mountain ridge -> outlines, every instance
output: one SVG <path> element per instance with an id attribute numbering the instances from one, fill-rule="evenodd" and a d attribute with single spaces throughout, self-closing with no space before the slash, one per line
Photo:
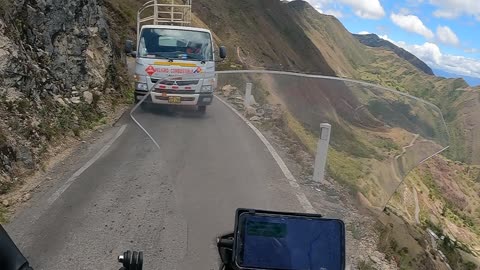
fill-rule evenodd
<path id="1" fill-rule="evenodd" d="M 363 44 L 370 47 L 381 47 L 394 52 L 395 54 L 409 62 L 414 66 L 428 75 L 435 75 L 432 69 L 425 63 L 413 54 L 398 46 L 388 41 L 381 38 L 375 34 L 367 34 L 363 35 L 359 34 L 354 34 L 352 35 Z"/>
<path id="2" fill-rule="evenodd" d="M 464 76 L 449 72 L 439 69 L 433 69 L 433 71 L 437 77 L 452 78 L 458 78 L 460 77 L 464 79 L 471 87 L 475 87 L 480 86 L 480 78 L 472 77 L 468 76 Z"/>

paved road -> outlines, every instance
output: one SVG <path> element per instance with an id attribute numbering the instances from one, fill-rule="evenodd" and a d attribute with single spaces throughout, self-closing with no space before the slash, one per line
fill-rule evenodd
<path id="1" fill-rule="evenodd" d="M 249 127 L 223 104 L 217 101 L 209 109 L 206 116 L 200 117 L 191 111 L 172 114 L 154 111 L 141 111 L 135 115 L 158 142 L 162 150 L 157 150 L 146 135 L 125 115 L 114 128 L 105 131 L 99 139 L 90 145 L 88 151 L 80 152 L 66 160 L 72 170 L 57 175 L 48 185 L 33 196 L 29 207 L 17 214 L 7 229 L 18 243 L 36 269 L 117 269 L 116 256 L 127 249 L 140 249 L 146 252 L 145 269 L 216 269 L 218 259 L 214 245 L 214 237 L 232 229 L 235 209 L 239 207 L 269 208 L 274 210 L 303 211 L 280 169 L 263 144 Z M 73 181 L 71 175 L 97 153 L 126 124 L 126 129 L 104 154 Z"/>

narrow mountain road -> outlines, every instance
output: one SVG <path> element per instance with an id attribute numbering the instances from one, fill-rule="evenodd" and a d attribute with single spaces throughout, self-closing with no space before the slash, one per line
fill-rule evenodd
<path id="1" fill-rule="evenodd" d="M 255 133 L 225 105 L 217 100 L 203 117 L 192 111 L 169 113 L 153 110 L 139 110 L 135 116 L 160 145 L 160 151 L 126 114 L 111 130 L 105 130 L 103 137 L 92 143 L 90 153 L 69 157 L 63 164 L 71 164 L 71 171 L 51 175 L 54 179 L 32 197 L 27 208 L 17 214 L 6 228 L 37 270 L 92 269 L 119 269 L 115 258 L 127 249 L 143 250 L 145 254 L 145 269 L 217 269 L 218 257 L 213 243 L 217 235 L 233 230 L 235 208 L 243 207 L 304 212 L 284 175 L 268 150 Z"/>
<path id="2" fill-rule="evenodd" d="M 402 153 L 396 156 L 395 159 L 397 159 L 404 155 L 406 153 L 407 149 L 412 147 L 420 136 L 419 134 L 415 134 L 410 143 L 409 144 L 409 145 L 402 147 Z"/>

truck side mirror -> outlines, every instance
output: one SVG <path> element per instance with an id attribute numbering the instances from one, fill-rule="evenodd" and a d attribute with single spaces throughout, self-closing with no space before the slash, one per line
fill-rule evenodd
<path id="1" fill-rule="evenodd" d="M 125 45 L 125 53 L 128 55 L 132 54 L 132 53 L 134 50 L 134 42 L 131 40 L 126 40 Z"/>
<path id="2" fill-rule="evenodd" d="M 219 54 L 221 59 L 225 59 L 227 56 L 227 51 L 226 47 L 222 46 L 220 46 L 219 49 Z"/>

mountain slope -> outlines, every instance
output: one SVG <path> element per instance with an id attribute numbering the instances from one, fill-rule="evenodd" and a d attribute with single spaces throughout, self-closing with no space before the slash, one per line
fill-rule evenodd
<path id="1" fill-rule="evenodd" d="M 284 19 L 291 17 L 289 5 L 281 3 L 277 0 L 251 1 L 219 1 L 197 0 L 193 7 L 195 13 L 220 39 L 217 43 L 227 45 L 232 57 L 237 57 L 237 62 L 242 62 L 235 53 L 238 47 L 240 57 L 243 57 L 254 65 L 276 70 L 288 70 L 321 73 L 327 75 L 336 75 L 325 59 L 325 54 L 308 37 L 299 24 L 294 21 Z"/>
<path id="2" fill-rule="evenodd" d="M 229 50 L 228 60 L 220 66 L 224 68 L 269 69 L 295 71 L 350 78 L 365 81 L 395 89 L 427 100 L 435 104 L 442 110 L 450 130 L 451 140 L 451 148 L 447 154 L 450 159 L 473 163 L 480 162 L 480 146 L 477 140 L 480 129 L 478 123 L 480 108 L 477 104 L 478 94 L 473 91 L 457 90 L 468 88 L 468 84 L 463 79 L 446 79 L 433 76 L 419 69 L 414 61 L 410 62 L 401 57 L 390 48 L 365 46 L 349 33 L 335 17 L 321 14 L 304 1 L 283 2 L 278 0 L 245 0 L 239 1 L 217 0 L 194 0 L 193 8 L 195 15 L 193 25 L 212 29 L 217 45 L 226 45 Z M 432 203 L 437 204 L 454 201 L 451 207 L 457 207 L 456 198 L 472 198 L 472 209 L 478 205 L 477 198 L 462 189 L 470 184 L 470 179 L 448 178 L 443 182 L 460 181 L 459 188 L 452 197 L 439 193 L 440 197 L 432 202 L 426 200 L 422 194 L 418 195 L 422 211 L 427 212 Z M 110 5 L 125 14 L 125 18 L 134 18 L 132 9 L 142 0 L 109 0 Z M 440 168 L 445 170 L 445 174 L 455 175 L 453 169 L 436 166 L 422 168 L 424 174 L 428 169 L 435 176 Z M 410 181 L 407 188 L 420 190 L 424 188 L 419 181 Z M 356 161 L 341 159 L 341 171 L 349 171 L 344 167 Z M 474 218 L 476 212 L 461 212 L 456 208 L 452 209 L 468 218 Z M 432 195 L 443 183 L 434 182 L 430 187 Z M 432 215 L 422 220 L 422 227 L 428 222 L 439 220 Z M 343 148 L 337 151 L 339 157 L 351 150 Z M 126 26 L 132 34 L 132 21 L 125 21 Z M 413 197 L 406 196 L 406 200 L 413 201 Z M 335 143 L 337 147 L 342 145 L 341 141 Z M 397 204 L 397 208 L 402 210 L 402 204 Z M 469 168 L 459 163 L 461 168 Z M 439 227 L 446 225 L 440 222 Z M 426 175 L 422 174 L 420 180 Z"/>
<path id="3" fill-rule="evenodd" d="M 440 107 L 445 115 L 449 115 L 448 123 L 453 133 L 464 129 L 462 122 L 454 121 L 457 108 L 452 107 L 453 101 L 463 94 L 455 89 L 469 87 L 463 79 L 445 79 L 426 74 L 391 50 L 380 47 L 373 48 L 363 45 L 352 35 L 345 28 L 335 17 L 321 14 L 306 2 L 302 1 L 283 2 L 276 0 L 255 1 L 251 0 L 238 1 L 216 0 L 198 0 L 193 4 L 198 25 L 203 26 L 208 25 L 216 35 L 218 44 L 225 44 L 230 49 L 229 64 L 221 66 L 228 68 L 239 66 L 251 69 L 261 68 L 302 72 L 351 78 L 379 84 L 426 99 Z M 459 132 L 454 138 L 449 155 L 453 159 L 470 162 L 477 158 L 462 150 L 470 148 L 474 143 Z"/>
<path id="4" fill-rule="evenodd" d="M 363 44 L 370 47 L 380 47 L 389 50 L 393 51 L 396 55 L 404 59 L 409 62 L 423 72 L 428 75 L 434 75 L 432 69 L 426 64 L 414 55 L 403 49 L 390 42 L 379 37 L 375 34 L 370 34 L 362 35 L 352 34 L 357 39 Z"/>

